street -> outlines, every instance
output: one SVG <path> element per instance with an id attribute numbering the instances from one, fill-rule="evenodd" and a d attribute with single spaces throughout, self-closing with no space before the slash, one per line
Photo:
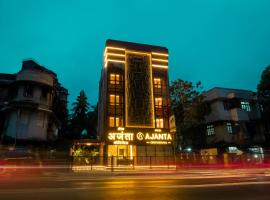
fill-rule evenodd
<path id="1" fill-rule="evenodd" d="M 214 199 L 223 200 L 227 199 L 248 200 L 269 200 L 270 180 L 269 169 L 239 169 L 237 170 L 195 170 L 164 172 L 156 172 L 138 173 L 134 172 L 126 173 L 86 173 L 88 172 L 74 173 L 46 172 L 39 175 L 32 173 L 25 175 L 7 174 L 1 175 L 0 186 L 0 197 L 4 200 L 14 200 L 18 199 L 23 200 L 32 200 L 58 199 L 63 198 L 66 200 L 73 199 L 115 199 L 119 200 L 124 199 L 179 199 L 183 200 Z"/>

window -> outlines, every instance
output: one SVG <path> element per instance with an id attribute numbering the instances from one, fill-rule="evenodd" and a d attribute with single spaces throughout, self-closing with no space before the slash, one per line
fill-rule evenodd
<path id="1" fill-rule="evenodd" d="M 241 108 L 246 111 L 249 112 L 251 111 L 250 103 L 246 101 L 241 101 Z"/>
<path id="2" fill-rule="evenodd" d="M 43 100 L 47 101 L 45 100 L 47 100 L 48 89 L 44 88 L 42 88 L 41 93 L 40 99 Z"/>
<path id="3" fill-rule="evenodd" d="M 119 127 L 119 117 L 109 117 L 109 127 Z"/>
<path id="4" fill-rule="evenodd" d="M 162 99 L 160 96 L 159 98 L 155 98 L 155 106 L 158 108 L 162 108 Z"/>
<path id="5" fill-rule="evenodd" d="M 110 105 L 119 105 L 119 95 L 110 95 Z"/>
<path id="6" fill-rule="evenodd" d="M 120 75 L 118 74 L 110 74 L 110 84 L 116 85 L 114 84 L 120 84 Z"/>
<path id="7" fill-rule="evenodd" d="M 124 149 L 119 149 L 119 156 L 124 156 Z"/>
<path id="8" fill-rule="evenodd" d="M 157 88 L 161 88 L 161 79 L 159 78 L 154 78 L 154 87 Z"/>
<path id="9" fill-rule="evenodd" d="M 26 85 L 24 88 L 23 96 L 26 97 L 32 97 L 33 95 L 33 86 L 29 85 Z"/>
<path id="10" fill-rule="evenodd" d="M 157 118 L 156 121 L 156 128 L 163 128 L 164 127 L 163 120 L 162 118 Z"/>
<path id="11" fill-rule="evenodd" d="M 263 112 L 264 110 L 264 106 L 261 104 L 259 104 L 260 111 Z"/>
<path id="12" fill-rule="evenodd" d="M 225 124 L 227 125 L 227 129 L 228 133 L 232 134 L 233 132 L 232 128 L 232 124 L 230 123 Z"/>
<path id="13" fill-rule="evenodd" d="M 216 134 L 215 133 L 214 126 L 212 125 L 207 125 L 207 136 L 211 136 Z"/>

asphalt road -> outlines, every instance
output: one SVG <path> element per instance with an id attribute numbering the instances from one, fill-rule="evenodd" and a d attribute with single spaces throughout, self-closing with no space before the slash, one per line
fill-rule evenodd
<path id="1" fill-rule="evenodd" d="M 40 174 L 36 174 L 29 171 L 30 176 L 10 174 L 0 176 L 0 200 L 60 200 L 101 199 L 121 200 L 166 199 L 195 200 L 205 199 L 206 200 L 243 200 L 270 200 L 270 175 L 268 170 L 253 171 L 243 170 L 229 170 L 225 171 L 209 170 L 205 171 L 199 170 L 197 171 L 192 171 L 161 173 L 157 172 L 153 173 L 122 173 L 104 174 L 82 173 L 61 173 L 51 172 Z"/>

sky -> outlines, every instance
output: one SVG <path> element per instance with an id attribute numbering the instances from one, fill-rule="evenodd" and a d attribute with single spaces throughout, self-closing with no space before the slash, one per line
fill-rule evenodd
<path id="1" fill-rule="evenodd" d="M 164 46 L 169 49 L 169 77 L 171 81 L 179 78 L 190 81 L 202 81 L 205 90 L 216 86 L 243 89 L 256 90 L 263 69 L 270 64 L 270 17 L 269 12 L 270 0 L 135 0 L 19 0 L 0 0 L 0 73 L 15 73 L 20 70 L 22 60 L 32 58 L 40 64 L 52 70 L 58 74 L 59 81 L 69 90 L 69 102 L 73 103 L 80 90 L 85 90 L 91 104 L 96 104 L 98 97 L 98 84 L 102 67 L 102 59 L 104 46 L 107 39 L 113 39 L 148 44 Z"/>

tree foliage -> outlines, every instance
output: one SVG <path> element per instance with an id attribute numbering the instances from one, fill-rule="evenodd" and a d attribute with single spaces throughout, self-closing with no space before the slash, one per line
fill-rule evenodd
<path id="1" fill-rule="evenodd" d="M 260 82 L 257 87 L 258 95 L 260 101 L 263 107 L 263 110 L 262 115 L 263 113 L 263 118 L 268 125 L 269 128 L 270 120 L 270 66 L 269 66 L 265 68 L 265 69 L 262 73 Z"/>
<path id="2" fill-rule="evenodd" d="M 172 82 L 170 88 L 170 96 L 171 100 L 172 110 L 175 116 L 176 122 L 178 141 L 180 143 L 184 146 L 196 146 L 202 143 L 202 138 L 204 135 L 201 129 L 201 125 L 204 121 L 204 117 L 209 111 L 207 104 L 203 100 L 203 94 L 202 96 L 203 88 L 201 82 L 198 82 L 194 84 L 191 82 L 179 79 Z"/>
<path id="3" fill-rule="evenodd" d="M 88 99 L 84 91 L 82 90 L 79 95 L 80 96 L 77 96 L 76 100 L 72 105 L 72 112 L 70 116 L 69 129 L 70 134 L 71 138 L 75 139 L 86 138 L 94 138 L 96 134 L 97 116 L 97 110 L 96 106 L 90 106 Z M 87 134 L 85 134 L 85 129 L 87 132 Z M 83 132 L 84 134 L 81 133 Z"/>

